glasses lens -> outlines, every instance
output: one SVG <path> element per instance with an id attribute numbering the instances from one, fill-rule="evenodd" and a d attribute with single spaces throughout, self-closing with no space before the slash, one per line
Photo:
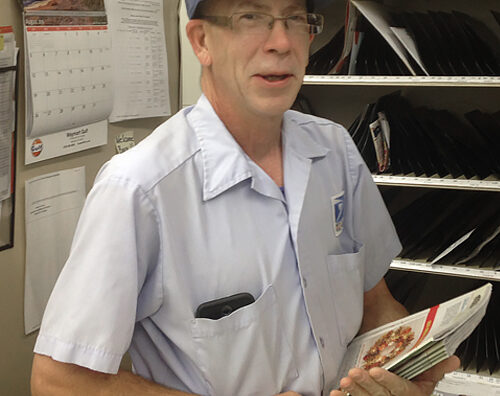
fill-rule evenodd
<path id="1" fill-rule="evenodd" d="M 241 31 L 246 32 L 252 32 L 262 30 L 266 30 L 271 25 L 273 20 L 272 16 L 258 13 L 238 13 L 233 15 L 233 27 Z"/>
<path id="2" fill-rule="evenodd" d="M 306 35 L 309 31 L 309 28 L 307 14 L 298 14 L 296 15 L 291 15 L 286 18 L 287 23 L 287 27 L 288 27 L 290 31 L 298 33 L 306 33 Z"/>
<path id="3" fill-rule="evenodd" d="M 260 13 L 254 13 L 246 12 L 244 13 L 237 13 L 232 15 L 232 25 L 233 29 L 241 33 L 250 34 L 258 34 L 267 35 L 275 22 L 275 18 L 271 15 Z M 322 31 L 323 23 L 323 17 L 318 14 L 298 14 L 285 17 L 277 17 L 277 19 L 282 19 L 290 33 L 307 34 L 318 34 Z"/>

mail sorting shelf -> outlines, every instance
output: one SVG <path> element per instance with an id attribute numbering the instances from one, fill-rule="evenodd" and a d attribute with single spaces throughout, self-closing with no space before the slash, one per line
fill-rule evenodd
<path id="1" fill-rule="evenodd" d="M 413 77 L 373 76 L 306 76 L 301 93 L 311 100 L 313 108 L 319 116 L 326 116 L 346 126 L 350 125 L 362 105 L 379 96 L 389 93 L 398 88 L 405 91 L 411 95 L 416 93 L 420 104 L 426 104 L 429 96 L 429 106 L 446 107 L 443 103 L 449 100 L 453 109 L 464 113 L 474 108 L 474 104 L 478 103 L 478 107 L 486 108 L 490 111 L 499 110 L 494 108 L 500 101 L 500 77 L 489 78 L 477 77 L 473 78 Z M 488 191 L 495 194 L 500 192 L 500 180 L 493 176 L 482 180 L 446 177 L 416 177 L 412 175 L 399 175 L 381 174 L 372 176 L 379 186 L 418 187 L 477 191 Z M 427 273 L 437 275 L 493 281 L 496 285 L 500 278 L 500 272 L 481 268 L 432 264 L 398 258 L 391 263 L 391 269 L 399 271 Z M 484 382 L 489 376 L 478 376 L 471 372 L 466 372 L 468 382 Z M 492 376 L 499 376 L 500 372 L 495 372 Z M 316 107 L 318 101 L 323 103 Z"/>
<path id="2" fill-rule="evenodd" d="M 500 281 L 500 270 L 498 270 L 498 265 L 489 266 L 489 265 L 484 266 L 485 257 L 489 257 L 487 252 L 483 255 L 478 252 L 485 252 L 485 246 L 489 246 L 495 249 L 493 246 L 498 245 L 495 241 L 498 237 L 494 230 L 490 228 L 490 234 L 486 234 L 490 239 L 486 239 L 474 242 L 462 251 L 455 254 L 460 247 L 458 246 L 467 246 L 460 244 L 464 243 L 475 230 L 481 235 L 481 228 L 491 220 L 495 221 L 492 216 L 485 212 L 482 216 L 477 215 L 473 215 L 479 222 L 474 227 L 467 222 L 463 225 L 464 229 L 460 233 L 460 229 L 455 226 L 452 226 L 447 236 L 442 239 L 437 235 L 435 228 L 430 229 L 428 235 L 420 234 L 418 226 L 413 231 L 406 229 L 409 231 L 421 235 L 422 239 L 413 240 L 413 238 L 408 239 L 408 233 L 401 229 L 401 235 L 404 246 L 402 256 L 395 259 L 391 264 L 391 269 L 398 270 L 416 272 L 420 272 L 432 274 L 466 278 L 489 280 L 490 281 Z M 492 208 L 497 202 L 493 199 L 497 196 L 496 192 L 483 192 L 481 198 L 477 197 L 478 201 L 474 198 L 472 202 L 483 202 L 478 207 L 484 208 L 487 207 Z M 437 238 L 438 243 L 443 243 L 447 237 L 449 241 L 456 241 L 452 244 L 456 247 L 446 249 L 442 248 L 436 251 L 436 245 L 432 242 L 429 246 L 429 241 L 435 241 L 434 238 Z M 394 217 L 396 227 L 402 227 L 401 218 Z M 441 224 L 447 221 L 450 227 L 449 220 L 454 218 L 444 216 L 441 220 Z M 420 253 L 415 253 L 421 250 L 429 252 L 435 251 L 431 256 Z M 489 253 L 493 263 L 499 259 L 493 252 L 493 256 Z M 439 203 L 436 210 L 443 214 L 439 208 L 443 208 L 443 202 L 441 198 L 441 203 Z M 459 261 L 463 264 L 454 264 L 457 258 L 464 258 L 468 256 L 465 260 Z M 455 198 L 458 204 L 464 197 L 463 192 L 460 197 Z M 460 224 L 460 222 L 466 218 L 466 214 L 464 213 L 464 219 L 457 218 L 456 224 Z M 445 200 L 445 206 L 454 207 L 451 203 L 448 204 L 447 198 Z M 448 197 L 455 196 L 455 193 L 449 192 Z M 403 209 L 408 213 L 408 208 L 411 208 L 413 204 Z M 429 219 L 423 212 L 420 217 Z M 417 188 L 422 193 L 428 189 Z M 475 213 L 476 208 L 471 206 L 472 213 Z M 469 192 L 469 194 L 481 194 L 478 192 Z M 444 262 L 440 261 L 439 257 L 444 257 Z M 482 248 L 477 246 L 482 246 L 483 250 L 474 250 Z M 401 197 L 400 192 L 396 197 Z M 394 189 L 394 184 L 390 186 Z M 442 193 L 437 193 L 442 197 Z M 414 202 L 420 201 L 420 198 L 415 201 Z M 443 251 L 448 251 L 448 253 L 443 253 Z M 457 210 L 452 211 L 456 214 Z M 404 213 L 402 209 L 400 213 Z M 469 195 L 469 198 L 474 197 Z M 457 235 L 461 236 L 460 239 Z M 484 220 L 479 220 L 481 218 Z"/>
<path id="3" fill-rule="evenodd" d="M 424 77 L 430 84 L 410 83 L 396 87 L 392 83 L 400 80 L 392 76 L 307 76 L 301 91 L 302 95 L 308 99 L 315 114 L 334 120 L 348 127 L 366 104 L 377 100 L 380 96 L 388 94 L 398 88 L 403 91 L 404 95 L 416 100 L 417 105 L 425 105 L 435 108 L 447 108 L 448 103 L 452 111 L 463 114 L 477 107 L 493 112 L 500 102 L 500 77 L 483 79 L 481 76 L 475 79 L 481 84 L 460 85 L 456 86 L 449 82 L 445 85 L 435 84 L 436 80 L 441 78 Z M 484 179 L 443 177 L 417 177 L 412 174 L 399 175 L 385 174 L 372 175 L 375 182 L 380 186 L 394 186 L 403 188 L 412 187 L 477 191 L 488 191 L 492 194 L 500 193 L 500 181 L 497 176 L 490 176 Z M 447 265 L 431 265 L 404 259 L 392 262 L 392 268 L 398 270 L 415 271 L 498 281 L 500 277 L 498 271 Z M 367 81 L 381 81 L 380 77 L 384 77 L 385 84 L 371 84 L 361 85 L 357 82 L 352 82 L 348 77 L 362 77 Z M 307 84 L 308 77 L 314 78 L 320 82 L 322 78 L 327 83 Z M 404 77 L 405 81 L 421 80 L 421 77 Z M 469 76 L 463 79 L 454 77 L 453 80 L 459 81 L 470 80 Z M 337 81 L 331 84 L 327 81 Z"/>
<path id="4" fill-rule="evenodd" d="M 485 84 L 480 86 L 426 85 L 408 85 L 404 86 L 382 85 L 366 85 L 352 84 L 345 80 L 340 84 L 321 84 L 309 85 L 304 83 L 301 92 L 301 96 L 307 99 L 313 112 L 317 115 L 329 118 L 345 126 L 349 127 L 367 104 L 376 102 L 381 97 L 400 91 L 402 97 L 407 98 L 413 107 L 425 107 L 438 110 L 449 110 L 457 116 L 469 129 L 473 129 L 469 122 L 463 120 L 463 115 L 478 109 L 487 113 L 493 113 L 499 110 L 500 97 L 500 78 L 496 78 L 499 85 Z M 497 174 L 483 175 L 481 178 L 469 175 L 468 178 L 460 177 L 453 178 L 441 173 L 441 176 L 429 174 L 417 177 L 409 171 L 404 174 L 383 173 L 375 177 L 377 183 L 383 185 L 394 185 L 437 188 L 489 191 L 496 192 L 500 191 L 500 180 Z"/>
<path id="5" fill-rule="evenodd" d="M 316 100 L 322 101 L 329 97 L 328 105 L 319 106 L 320 110 L 317 115 L 326 116 L 348 127 L 352 121 L 355 114 L 350 108 L 348 115 L 338 113 L 331 115 L 327 112 L 330 108 L 334 114 L 337 103 L 345 109 L 349 104 L 354 107 L 358 106 L 357 111 L 361 109 L 360 105 L 365 104 L 367 93 L 374 96 L 388 93 L 395 86 L 391 84 L 369 84 L 361 85 L 344 79 L 342 84 L 309 84 L 305 82 L 301 93 L 312 99 L 314 109 Z M 484 106 L 492 111 L 492 104 L 498 106 L 500 94 L 499 86 L 490 81 L 486 83 L 454 85 L 450 83 L 443 84 L 434 82 L 429 84 L 411 83 L 399 86 L 411 93 L 417 92 L 422 103 L 427 93 L 431 95 L 435 103 L 437 97 L 444 96 L 440 107 L 445 107 L 446 100 L 450 99 L 452 108 L 461 106 L 455 106 L 460 97 L 467 97 L 467 103 L 464 107 L 476 102 L 474 98 L 479 98 L 490 105 Z M 494 195 L 500 192 L 500 181 L 493 176 L 482 180 L 446 177 L 422 177 L 380 174 L 373 176 L 375 182 L 380 186 L 389 186 L 431 188 L 478 191 L 488 191 Z M 434 264 L 430 265 L 427 263 L 397 258 L 391 264 L 391 269 L 400 271 L 425 273 L 455 277 L 492 281 L 497 285 L 500 280 L 500 271 L 477 268 Z M 498 386 L 497 382 L 493 385 L 488 374 L 477 376 L 474 370 L 470 369 L 465 372 L 458 372 L 457 376 L 467 376 L 468 381 L 482 384 L 481 390 L 487 389 L 491 390 L 493 386 Z M 342 100 L 348 90 L 347 101 L 341 104 Z M 315 99 L 315 94 L 318 90 L 323 92 Z M 445 90 L 444 95 L 438 95 L 439 90 Z M 496 371 L 493 376 L 498 377 L 500 372 Z M 335 98 L 335 93 L 340 93 L 339 98 Z M 387 81 L 394 81 L 388 77 Z M 488 98 L 485 100 L 484 92 Z"/>
<path id="6" fill-rule="evenodd" d="M 406 187 L 420 187 L 450 189 L 478 191 L 483 191 L 500 192 L 500 181 L 496 180 L 478 180 L 429 178 L 401 176 L 373 175 L 373 179 L 377 185 L 397 186 Z M 445 265 L 431 264 L 419 261 L 415 261 L 404 259 L 395 259 L 391 264 L 391 269 L 397 270 L 410 271 L 461 277 L 481 279 L 492 281 L 500 281 L 500 271 L 495 271 L 475 268 Z"/>
<path id="7" fill-rule="evenodd" d="M 374 102 L 380 97 L 398 90 L 402 91 L 404 96 L 411 97 L 417 106 L 426 106 L 432 108 L 448 109 L 462 115 L 477 108 L 489 112 L 497 112 L 500 101 L 500 77 L 466 76 L 387 76 L 352 75 L 305 75 L 301 94 L 308 99 L 316 115 L 328 118 L 349 127 L 365 105 Z M 412 174 L 399 175 L 387 174 L 373 175 L 375 181 L 382 189 L 391 186 L 401 188 L 415 187 L 479 191 L 488 191 L 494 195 L 500 192 L 500 182 L 494 175 L 477 181 L 475 177 L 469 179 L 455 178 L 447 176 L 416 177 Z M 476 267 L 467 267 L 433 264 L 397 258 L 391 263 L 391 269 L 408 272 L 427 273 L 434 275 L 441 282 L 439 274 L 464 279 L 494 281 L 494 286 L 499 286 L 500 272 Z M 474 2 L 466 0 L 441 0 L 432 2 L 424 0 L 416 0 L 410 3 L 400 0 L 384 0 L 382 3 L 420 11 L 428 9 L 449 11 L 455 9 L 477 17 L 486 10 L 498 8 L 498 3 L 490 0 L 481 0 Z M 345 15 L 345 1 L 335 3 L 326 15 L 326 34 L 313 44 L 318 50 L 327 42 L 344 22 L 342 19 Z M 492 382 L 488 375 L 480 376 L 459 372 L 457 376 L 469 382 Z M 433 291 L 438 295 L 443 291 L 437 289 Z M 492 375 L 497 377 L 500 373 L 496 372 Z"/>
<path id="8" fill-rule="evenodd" d="M 345 126 L 349 126 L 356 114 L 370 97 L 374 98 L 378 95 L 385 94 L 395 88 L 391 86 L 366 85 L 352 84 L 345 78 L 342 84 L 324 84 L 310 85 L 304 84 L 301 93 L 309 99 L 316 114 L 320 116 L 325 116 L 339 122 Z M 500 181 L 494 175 L 481 180 L 476 178 L 471 179 L 446 177 L 416 177 L 412 175 L 397 175 L 379 174 L 372 177 L 379 186 L 419 187 L 423 188 L 477 191 L 488 191 L 495 194 L 500 192 Z M 418 85 L 405 87 L 410 93 L 418 91 L 421 103 L 425 102 L 425 92 L 431 90 L 431 96 L 434 98 L 442 96 L 452 98 L 452 102 L 457 102 L 457 98 L 468 96 L 467 104 L 463 108 L 465 109 L 475 102 L 474 98 L 482 98 L 485 103 L 480 103 L 480 107 L 484 107 L 486 102 L 498 106 L 500 91 L 488 83 L 481 86 L 464 86 L 456 87 L 450 84 L 442 87 L 434 85 Z M 391 268 L 396 270 L 413 271 L 496 281 L 500 281 L 500 272 L 494 270 L 448 265 L 436 265 L 405 259 L 397 259 L 392 263 Z M 340 99 L 335 100 L 335 94 L 340 92 Z M 445 107 L 442 102 L 437 107 Z"/>

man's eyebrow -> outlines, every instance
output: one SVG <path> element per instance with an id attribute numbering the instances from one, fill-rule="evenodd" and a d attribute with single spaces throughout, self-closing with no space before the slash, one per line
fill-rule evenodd
<path id="1" fill-rule="evenodd" d="M 305 7 L 297 5 L 290 5 L 283 10 L 283 14 L 287 13 L 296 12 L 307 12 L 307 10 Z"/>
<path id="2" fill-rule="evenodd" d="M 268 11 L 272 8 L 270 6 L 264 3 L 258 1 L 242 0 L 235 4 L 234 10 L 238 11 L 246 9 L 249 10 Z M 300 2 L 297 2 L 288 6 L 282 11 L 282 14 L 285 14 L 298 11 L 303 12 L 307 11 L 304 6 L 297 4 Z"/>
<path id="3" fill-rule="evenodd" d="M 306 1 L 300 0 L 295 0 L 297 1 L 293 1 L 290 5 L 286 7 L 283 11 L 291 11 L 295 12 L 296 11 L 307 12 L 307 10 Z"/>
<path id="4" fill-rule="evenodd" d="M 262 11 L 263 10 L 269 10 L 271 7 L 267 5 L 260 2 L 246 0 L 242 0 L 242 1 L 237 2 L 235 6 L 235 10 L 247 9 L 258 10 Z"/>

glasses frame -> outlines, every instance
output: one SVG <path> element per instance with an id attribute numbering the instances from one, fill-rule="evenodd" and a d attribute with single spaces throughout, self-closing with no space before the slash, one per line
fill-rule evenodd
<path id="1" fill-rule="evenodd" d="M 234 31 L 234 27 L 233 23 L 234 17 L 247 14 L 254 15 L 260 15 L 272 18 L 272 21 L 269 25 L 269 30 L 272 30 L 276 21 L 283 21 L 285 27 L 289 30 L 288 22 L 293 17 L 305 15 L 308 21 L 311 20 L 316 20 L 319 24 L 314 24 L 308 23 L 303 25 L 308 26 L 308 33 L 311 34 L 316 35 L 321 33 L 323 29 L 324 19 L 323 15 L 314 13 L 302 13 L 285 16 L 275 16 L 270 14 L 259 12 L 237 12 L 227 16 L 204 15 L 199 18 L 220 26 L 228 27 Z"/>

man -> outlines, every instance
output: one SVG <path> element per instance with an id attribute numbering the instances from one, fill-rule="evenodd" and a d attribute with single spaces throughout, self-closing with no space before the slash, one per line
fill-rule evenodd
<path id="1" fill-rule="evenodd" d="M 50 299 L 35 348 L 32 381 L 33 395 L 179 395 L 187 393 L 219 395 L 339 395 L 337 372 L 347 344 L 358 333 L 406 315 L 406 311 L 392 298 L 382 278 L 400 245 L 386 210 L 368 171 L 344 128 L 329 121 L 289 111 L 301 84 L 313 35 L 322 29 L 322 17 L 307 14 L 305 0 L 187 0 L 190 19 L 186 32 L 201 64 L 203 95 L 196 106 L 180 111 L 134 149 L 115 157 L 101 169 L 83 210 L 69 258 Z M 457 368 L 453 359 L 430 371 L 420 381 L 408 382 L 378 368 L 367 372 L 355 368 L 339 385 L 352 395 L 428 395 L 445 372 Z M 230 302 L 220 309 L 230 315 L 209 319 L 202 307 L 218 305 L 221 297 Z M 129 350 L 135 374 L 117 370 L 125 351 Z M 252 299 L 237 307 L 242 292 Z"/>

